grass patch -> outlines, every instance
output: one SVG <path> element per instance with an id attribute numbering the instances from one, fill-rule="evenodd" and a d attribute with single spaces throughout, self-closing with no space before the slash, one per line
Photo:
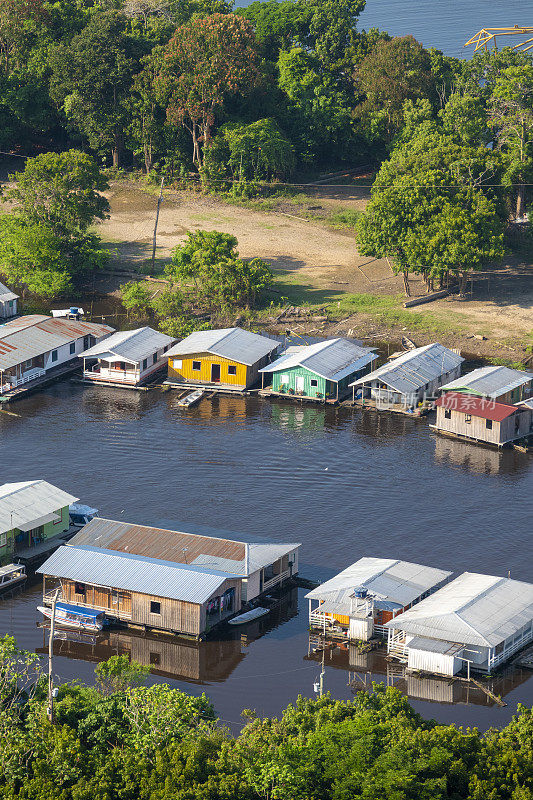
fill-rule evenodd
<path id="1" fill-rule="evenodd" d="M 340 209 L 329 216 L 326 220 L 328 224 L 337 229 L 346 230 L 346 229 L 354 231 L 362 212 L 354 209 Z"/>

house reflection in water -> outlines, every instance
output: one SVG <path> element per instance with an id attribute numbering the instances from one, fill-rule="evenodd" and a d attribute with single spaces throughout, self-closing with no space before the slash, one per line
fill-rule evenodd
<path id="1" fill-rule="evenodd" d="M 478 685 L 448 678 L 422 677 L 413 673 L 407 673 L 404 665 L 387 661 L 385 649 L 372 651 L 365 653 L 359 652 L 356 645 L 344 641 L 336 646 L 328 641 L 324 654 L 321 649 L 321 637 L 310 634 L 308 654 L 304 659 L 322 663 L 323 654 L 325 666 L 347 671 L 347 682 L 355 692 L 365 689 L 372 690 L 372 682 L 377 682 L 396 687 L 411 699 L 448 704 L 468 704 L 491 707 L 497 702 L 492 698 Z M 493 695 L 503 697 L 528 680 L 532 674 L 530 670 L 510 666 L 497 672 L 492 678 L 482 682 Z"/>
<path id="2" fill-rule="evenodd" d="M 54 654 L 72 659 L 98 663 L 116 655 L 126 655 L 129 659 L 150 667 L 153 674 L 167 678 L 201 684 L 226 681 L 246 655 L 246 646 L 298 614 L 298 589 L 292 589 L 281 595 L 279 602 L 272 609 L 270 614 L 240 628 L 232 628 L 223 632 L 223 636 L 200 642 L 193 641 L 166 634 L 145 634 L 129 629 L 113 629 L 97 635 L 56 629 L 54 639 Z M 44 654 L 48 653 L 49 626 L 43 624 L 43 645 L 35 651 Z"/>
<path id="3" fill-rule="evenodd" d="M 499 450 L 441 436 L 434 436 L 435 450 L 435 460 L 441 463 L 464 468 L 472 473 L 486 475 L 517 474 L 528 469 L 531 462 L 527 455 L 511 449 Z"/>
<path id="4" fill-rule="evenodd" d="M 322 407 L 307 405 L 293 405 L 292 403 L 272 402 L 272 422 L 275 426 L 283 429 L 296 431 L 303 430 L 312 430 L 316 429 L 322 432 L 324 427 L 326 415 L 326 410 Z"/>

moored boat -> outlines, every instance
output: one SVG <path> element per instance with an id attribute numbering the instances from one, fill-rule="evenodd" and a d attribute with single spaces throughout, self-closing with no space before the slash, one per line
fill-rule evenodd
<path id="1" fill-rule="evenodd" d="M 27 579 L 26 568 L 24 564 L 14 564 L 12 563 L 7 565 L 0 567 L 0 593 L 9 587 L 13 587 L 18 584 L 20 585 Z"/>
<path id="2" fill-rule="evenodd" d="M 58 626 L 71 628 L 79 630 L 99 631 L 103 629 L 105 618 L 104 612 L 94 609 L 58 602 L 56 605 L 55 618 L 55 622 Z M 44 606 L 38 606 L 38 610 L 48 619 L 52 619 L 52 609 Z"/>
<path id="3" fill-rule="evenodd" d="M 186 395 L 178 400 L 178 406 L 183 407 L 190 407 L 195 404 L 201 399 L 205 392 L 201 389 L 198 389 Z"/>
<path id="4" fill-rule="evenodd" d="M 99 514 L 98 509 L 82 504 L 74 503 L 69 506 L 69 515 L 72 525 L 80 528 L 87 524 L 95 517 Z"/>
<path id="5" fill-rule="evenodd" d="M 232 618 L 229 622 L 230 625 L 239 625 L 247 623 L 252 621 L 265 615 L 269 613 L 269 609 L 262 607 L 256 607 L 256 608 Z"/>

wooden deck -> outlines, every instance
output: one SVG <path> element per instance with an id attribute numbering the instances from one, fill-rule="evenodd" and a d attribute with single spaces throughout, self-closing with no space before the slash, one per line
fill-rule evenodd
<path id="1" fill-rule="evenodd" d="M 257 390 L 226 384 L 195 382 L 180 382 L 167 379 L 163 385 L 167 387 L 189 393 L 197 389 L 201 389 L 215 393 L 224 393 L 238 395 L 246 395 L 257 392 Z"/>
<path id="2" fill-rule="evenodd" d="M 72 361 L 50 370 L 44 375 L 28 383 L 15 388 L 11 391 L 0 394 L 0 403 L 8 403 L 19 399 L 33 392 L 57 381 L 66 376 L 75 372 L 81 368 L 78 359 L 74 362 Z"/>

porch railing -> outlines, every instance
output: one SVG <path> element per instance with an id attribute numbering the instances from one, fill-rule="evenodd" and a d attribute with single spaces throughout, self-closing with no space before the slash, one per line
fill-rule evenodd
<path id="1" fill-rule="evenodd" d="M 90 603 L 82 602 L 76 599 L 74 600 L 67 600 L 60 595 L 59 600 L 62 602 L 67 602 L 77 606 L 103 611 L 113 616 L 117 616 L 131 618 L 132 614 L 131 611 L 127 612 L 119 608 L 118 604 L 110 608 L 109 606 L 103 606 L 96 603 Z M 55 591 L 53 591 L 43 595 L 43 604 L 51 606 L 55 592 Z"/>

